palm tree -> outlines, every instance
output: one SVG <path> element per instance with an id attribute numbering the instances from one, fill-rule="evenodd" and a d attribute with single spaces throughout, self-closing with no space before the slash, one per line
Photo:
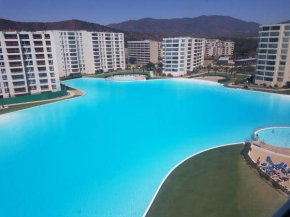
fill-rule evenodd
<path id="1" fill-rule="evenodd" d="M 229 68 L 227 67 L 225 67 L 225 71 L 227 75 L 228 73 Z"/>
<path id="2" fill-rule="evenodd" d="M 208 73 L 208 75 L 211 69 L 211 65 L 208 65 L 207 67 Z"/>
<path id="3" fill-rule="evenodd" d="M 217 69 L 218 69 L 215 65 L 214 69 L 215 75 L 217 73 Z"/>

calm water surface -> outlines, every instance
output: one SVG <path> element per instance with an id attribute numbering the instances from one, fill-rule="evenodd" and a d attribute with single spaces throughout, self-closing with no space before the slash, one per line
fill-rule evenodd
<path id="1" fill-rule="evenodd" d="M 258 135 L 259 135 L 259 139 L 264 142 L 272 145 L 284 148 L 290 148 L 290 128 L 275 128 L 273 129 L 268 129 L 260 131 Z M 289 118 L 290 120 L 290 117 Z"/>
<path id="2" fill-rule="evenodd" d="M 230 89 L 225 88 L 217 84 L 197 81 L 175 80 L 164 80 L 133 82 L 110 82 L 99 79 L 78 79 L 64 82 L 87 93 L 84 97 L 65 101 L 0 116 L 0 217 L 87 217 L 135 217 L 142 216 L 164 176 L 178 163 L 185 158 L 199 151 L 219 145 L 244 141 L 251 138 L 253 129 L 263 125 L 290 124 L 290 98 L 285 96 Z"/>

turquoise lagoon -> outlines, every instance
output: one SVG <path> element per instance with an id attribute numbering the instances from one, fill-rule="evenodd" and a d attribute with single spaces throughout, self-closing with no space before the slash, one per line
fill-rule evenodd
<path id="1" fill-rule="evenodd" d="M 0 217 L 113 217 L 141 217 L 144 213 L 159 185 L 168 172 L 178 163 L 190 155 L 209 148 L 224 144 L 240 142 L 250 139 L 254 128 L 265 125 L 290 124 L 290 97 L 272 94 L 230 89 L 214 83 L 181 79 L 159 80 L 132 82 L 112 82 L 101 79 L 78 79 L 64 82 L 66 84 L 86 92 L 86 96 L 0 116 Z"/>

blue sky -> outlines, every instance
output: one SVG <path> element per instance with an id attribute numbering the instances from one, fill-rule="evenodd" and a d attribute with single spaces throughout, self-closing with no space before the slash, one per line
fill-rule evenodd
<path id="1" fill-rule="evenodd" d="M 105 25 L 111 23 L 124 21 L 132 19 L 138 19 L 146 17 L 159 18 L 173 18 L 194 17 L 202 15 L 227 15 L 247 21 L 254 21 L 262 24 L 271 23 L 275 23 L 290 20 L 290 0 L 144 0 L 140 1 L 136 0 L 29 0 L 25 1 L 21 0 L 0 0 L 0 18 L 9 19 L 17 21 L 56 21 L 72 19 L 78 19 L 91 22 L 99 23 Z"/>

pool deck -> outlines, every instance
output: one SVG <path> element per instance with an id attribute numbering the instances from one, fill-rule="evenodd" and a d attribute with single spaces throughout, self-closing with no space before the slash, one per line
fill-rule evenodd
<path id="1" fill-rule="evenodd" d="M 266 161 L 266 157 L 269 156 L 270 156 L 274 164 L 278 164 L 282 162 L 290 166 L 290 155 L 289 155 L 285 153 L 284 154 L 270 151 L 265 149 L 261 147 L 255 146 L 257 145 L 252 145 L 251 147 L 252 149 L 249 155 L 255 163 L 260 156 L 260 163 L 267 163 Z M 290 189 L 290 181 L 286 181 L 288 182 L 283 182 L 280 184 Z M 282 178 L 283 177 L 290 177 L 288 176 L 287 176 L 280 172 Z M 276 180 L 279 178 L 273 178 Z"/>

